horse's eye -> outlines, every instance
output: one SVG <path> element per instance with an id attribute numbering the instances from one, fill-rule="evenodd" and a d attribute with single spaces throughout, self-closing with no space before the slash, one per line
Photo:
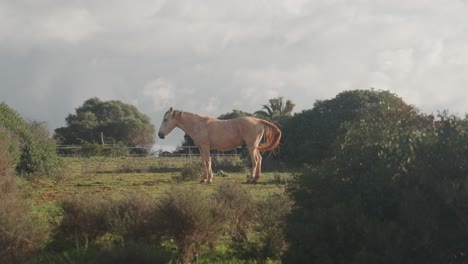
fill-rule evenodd
<path id="1" fill-rule="evenodd" d="M 164 118 L 163 121 L 166 122 L 167 120 L 167 118 Z"/>

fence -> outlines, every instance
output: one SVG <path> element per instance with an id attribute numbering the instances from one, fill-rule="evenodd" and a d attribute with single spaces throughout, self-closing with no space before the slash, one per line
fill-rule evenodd
<path id="1" fill-rule="evenodd" d="M 158 157 L 196 157 L 200 156 L 197 146 L 184 146 L 180 147 L 174 152 L 152 149 L 151 146 L 143 147 L 129 147 L 120 145 L 106 144 L 89 144 L 85 145 L 56 145 L 57 154 L 61 156 L 113 156 Z M 240 157 L 242 152 L 242 148 L 238 148 L 230 151 L 211 151 L 211 155 L 221 157 Z"/>

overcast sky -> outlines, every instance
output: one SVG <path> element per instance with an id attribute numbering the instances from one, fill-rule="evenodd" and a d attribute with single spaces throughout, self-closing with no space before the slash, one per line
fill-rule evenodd
<path id="1" fill-rule="evenodd" d="M 468 1 L 464 0 L 231 0 L 137 0 L 92 0 L 74 1 L 52 0 L 0 0 L 0 99 L 27 118 L 46 121 L 51 129 L 65 125 L 65 117 L 89 98 L 96 96 L 104 100 L 118 100 L 135 105 L 140 111 L 149 115 L 158 130 L 164 111 L 169 107 L 216 116 L 237 109 L 250 112 L 258 110 L 272 97 L 282 96 L 296 103 L 296 111 L 310 109 L 317 99 L 330 99 L 343 90 L 375 88 L 392 91 L 427 114 L 447 109 L 454 114 L 464 115 L 468 109 Z M 183 138 L 183 132 L 175 132 L 164 140 L 157 140 L 157 146 L 176 146 Z"/>

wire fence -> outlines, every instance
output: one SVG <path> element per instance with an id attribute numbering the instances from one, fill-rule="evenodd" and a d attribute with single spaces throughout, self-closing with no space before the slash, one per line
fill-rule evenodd
<path id="1" fill-rule="evenodd" d="M 85 145 L 56 145 L 56 151 L 59 156 L 69 157 L 84 156 L 121 156 L 144 157 L 184 157 L 188 158 L 201 156 L 196 146 L 184 146 L 178 147 L 176 151 L 167 151 L 160 149 L 153 149 L 152 146 L 138 147 L 132 147 L 110 144 L 87 144 Z M 238 148 L 230 151 L 211 151 L 211 156 L 226 157 L 240 157 L 242 152 L 242 148 Z"/>

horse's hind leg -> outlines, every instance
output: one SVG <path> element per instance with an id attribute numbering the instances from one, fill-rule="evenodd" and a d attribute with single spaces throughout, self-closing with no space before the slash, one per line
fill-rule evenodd
<path id="1" fill-rule="evenodd" d="M 257 165 L 255 173 L 254 179 L 255 183 L 259 178 L 261 173 L 262 159 L 261 153 L 257 150 L 259 149 L 255 149 L 255 152 L 257 161 Z"/>
<path id="2" fill-rule="evenodd" d="M 249 153 L 251 158 L 252 164 L 252 169 L 251 174 L 248 180 L 248 182 L 252 182 L 255 183 L 259 177 L 260 173 L 261 157 L 260 153 L 259 153 L 258 149 L 254 148 L 249 148 Z"/>
<path id="3" fill-rule="evenodd" d="M 213 175 L 211 165 L 211 160 L 210 153 L 209 149 L 200 149 L 202 160 L 204 167 L 204 173 L 200 182 L 206 182 L 211 183 L 213 180 Z"/>

